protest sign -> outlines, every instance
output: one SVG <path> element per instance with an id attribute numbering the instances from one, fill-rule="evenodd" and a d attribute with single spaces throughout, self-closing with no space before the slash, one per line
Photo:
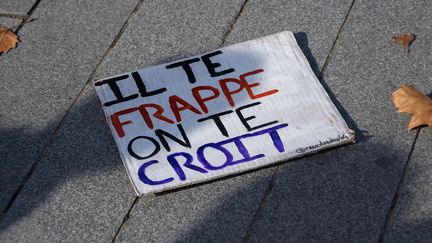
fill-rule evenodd
<path id="1" fill-rule="evenodd" d="M 349 129 L 311 69 L 307 60 L 301 51 L 292 32 L 282 32 L 277 34 L 219 49 L 205 54 L 160 65 L 141 69 L 137 71 L 95 81 L 94 85 L 102 104 L 108 122 L 133 185 L 138 194 L 161 191 L 241 172 L 311 153 L 323 149 L 354 141 L 353 132 Z"/>

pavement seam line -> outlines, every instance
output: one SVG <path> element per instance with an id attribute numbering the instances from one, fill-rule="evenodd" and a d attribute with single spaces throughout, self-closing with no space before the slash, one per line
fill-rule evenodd
<path id="1" fill-rule="evenodd" d="M 245 0 L 242 5 L 238 13 L 231 24 L 230 24 L 226 33 L 224 34 L 222 43 L 220 44 L 219 48 L 224 46 L 228 38 L 231 34 L 235 28 L 234 28 L 240 18 L 240 17 L 243 12 L 245 7 L 249 0 Z"/>
<path id="2" fill-rule="evenodd" d="M 88 79 L 84 84 L 74 100 L 65 113 L 60 121 L 54 129 L 53 133 L 49 137 L 47 142 L 35 160 L 26 174 L 23 178 L 10 199 L 3 210 L 3 215 L 0 215 L 0 218 L 10 209 L 26 183 L 33 173 L 37 166 L 44 156 L 67 117 L 70 112 L 75 106 L 77 102 L 80 98 L 87 84 L 92 81 L 99 70 L 101 66 L 106 60 L 111 53 L 113 49 L 129 24 L 130 20 L 135 14 L 138 10 L 142 4 L 144 0 L 138 0 L 136 6 L 129 15 L 107 50 L 93 71 L 90 75 Z M 41 0 L 38 0 L 29 12 L 28 18 L 30 18 L 33 12 Z M 17 33 L 26 21 L 25 19 L 22 24 L 16 29 Z"/>
<path id="3" fill-rule="evenodd" d="M 121 224 L 120 225 L 117 230 L 111 242 L 114 243 L 117 239 L 124 225 L 128 220 L 130 216 L 132 210 L 138 201 L 140 197 L 139 196 L 135 196 L 135 198 L 132 204 L 129 208 L 128 211 L 124 217 Z"/>
<path id="4" fill-rule="evenodd" d="M 413 143 L 412 143 L 410 151 L 406 160 L 403 168 L 401 177 L 397 185 L 397 189 L 394 195 L 389 209 L 385 219 L 384 224 L 379 235 L 378 242 L 378 243 L 382 243 L 384 240 L 385 235 L 387 231 L 390 226 L 390 221 L 394 215 L 394 211 L 399 200 L 400 196 L 400 191 L 405 182 L 406 178 L 407 171 L 408 171 L 412 154 L 414 152 L 416 143 L 418 138 L 420 135 L 421 128 L 419 128 L 416 133 Z"/>
<path id="5" fill-rule="evenodd" d="M 24 18 L 22 18 L 22 21 L 18 27 L 16 28 L 15 33 L 19 33 L 17 32 L 28 22 L 32 22 L 30 21 L 29 21 L 34 12 L 37 8 L 42 0 L 37 0 L 30 9 L 27 13 L 27 16 Z"/>
<path id="6" fill-rule="evenodd" d="M 257 209 L 250 224 L 249 225 L 244 239 L 243 242 L 249 242 L 250 237 L 258 216 L 260 213 L 265 202 L 266 198 L 270 193 L 274 185 L 277 172 L 280 166 L 281 165 L 277 165 L 275 171 L 268 186 L 265 191 L 258 208 Z M 342 23 L 334 40 L 331 48 L 328 55 L 327 56 L 325 62 L 321 71 L 320 77 L 316 77 L 321 80 L 328 64 L 330 59 L 330 57 L 334 52 L 340 35 L 343 31 L 346 25 L 347 21 L 347 20 L 351 15 L 352 10 L 355 2 L 357 0 L 352 0 L 347 12 Z"/>
<path id="7" fill-rule="evenodd" d="M 354 4 L 356 0 L 352 0 L 351 4 L 346 14 L 339 30 L 334 41 L 327 57 L 322 68 L 320 77 L 318 77 L 319 79 L 323 78 L 325 70 L 326 70 L 329 63 L 331 59 L 335 52 L 336 46 L 340 38 L 340 36 L 344 29 L 351 14 Z"/>
<path id="8" fill-rule="evenodd" d="M 242 243 L 249 242 L 251 235 L 252 232 L 254 228 L 254 226 L 260 212 L 261 212 L 265 202 L 266 202 L 267 197 L 270 193 L 271 192 L 275 182 L 275 178 L 277 173 L 279 169 L 279 166 L 276 166 L 275 170 L 273 173 L 268 186 L 267 187 L 265 192 L 260 201 L 259 205 L 254 214 L 252 220 L 248 226 L 246 232 L 245 236 Z"/>

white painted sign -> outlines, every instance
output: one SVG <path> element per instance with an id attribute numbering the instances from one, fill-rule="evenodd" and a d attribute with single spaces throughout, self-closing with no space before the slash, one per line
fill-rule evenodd
<path id="1" fill-rule="evenodd" d="M 156 192 L 212 179 L 249 170 L 310 153 L 323 149 L 354 141 L 354 136 L 315 76 L 299 47 L 292 32 L 281 33 L 226 47 L 205 54 L 96 81 L 94 85 L 102 103 L 105 114 L 123 160 L 135 189 L 138 194 Z"/>

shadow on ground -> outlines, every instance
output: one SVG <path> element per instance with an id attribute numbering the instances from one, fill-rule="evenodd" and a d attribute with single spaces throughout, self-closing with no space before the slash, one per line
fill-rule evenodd
<path id="1" fill-rule="evenodd" d="M 354 224 L 364 225 L 382 214 L 391 202 L 387 195 L 393 195 L 395 182 L 392 178 L 398 177 L 399 173 L 397 169 L 391 167 L 391 160 L 401 160 L 396 152 L 382 144 L 372 144 L 366 143 L 371 136 L 360 130 L 322 78 L 321 82 L 351 129 L 356 132 L 357 142 L 364 145 L 349 146 L 320 153 L 282 165 L 275 182 L 271 182 L 267 201 L 274 200 L 273 206 L 263 208 L 257 215 L 258 221 L 251 226 L 254 231 L 264 235 L 260 230 L 267 229 L 270 239 L 279 240 L 286 239 L 307 240 L 356 239 L 354 236 L 372 228 L 374 224 L 359 231 L 350 228 Z M 42 224 L 46 227 L 62 227 L 62 223 L 83 228 L 92 227 L 94 231 L 118 228 L 123 216 L 101 223 L 104 219 L 94 219 L 86 216 L 95 214 L 99 210 L 113 212 L 105 217 L 126 212 L 130 205 L 117 206 L 127 201 L 132 203 L 133 193 L 113 139 L 105 120 L 100 104 L 92 88 L 87 87 L 78 105 L 72 109 L 59 131 L 49 149 L 43 156 L 17 197 L 12 199 L 0 222 L 0 232 L 8 230 L 13 225 L 19 227 L 23 225 Z M 231 227 L 230 215 L 233 201 L 239 200 L 239 194 L 235 193 L 225 198 L 216 209 L 207 213 L 203 219 L 197 220 L 195 228 L 185 232 L 183 236 L 187 239 L 222 234 L 224 228 L 235 234 L 240 229 Z M 34 143 L 39 153 L 51 130 L 25 133 L 23 128 L 1 130 L 2 137 L 12 140 L 16 138 L 28 138 L 27 147 Z M 295 35 L 300 46 L 318 77 L 322 77 L 315 59 L 308 46 L 308 39 L 305 33 L 300 32 Z M 363 153 L 363 149 L 367 149 L 371 152 L 387 151 L 391 155 L 379 161 L 370 161 Z M 238 188 L 243 192 L 242 197 L 247 197 L 250 191 L 256 188 L 252 183 L 249 188 Z M 358 154 L 359 161 L 346 161 L 346 154 L 354 154 L 349 158 L 355 158 Z M 3 153 L 9 153 L 12 142 L 1 148 Z M 383 170 L 390 174 L 389 179 L 382 179 Z M 241 224 L 242 232 L 246 232 L 249 225 Z M 25 147 L 13 150 L 15 154 L 22 150 L 25 154 Z M 255 238 L 250 231 L 245 237 Z M 65 234 L 74 230 L 65 228 Z M 155 197 L 165 197 L 169 192 Z M 7 162 L 13 163 L 16 156 Z M 283 184 L 293 186 L 283 188 Z M 274 222 L 278 227 L 270 227 Z M 37 214 L 31 217 L 37 208 Z M 248 215 L 250 221 L 254 215 Z"/>
<path id="2" fill-rule="evenodd" d="M 296 38 L 309 61 L 316 75 L 321 78 L 321 82 L 351 129 L 355 131 L 357 144 L 328 150 L 286 163 L 280 163 L 274 181 L 270 182 L 262 205 L 256 204 L 257 214 L 244 215 L 250 205 L 244 205 L 245 198 L 250 197 L 264 183 L 268 183 L 268 178 L 256 177 L 256 181 L 238 188 L 222 201 L 218 201 L 216 206 L 202 217 L 196 219 L 194 226 L 176 231 L 169 240 L 199 242 L 203 239 L 226 241 L 266 242 L 377 242 L 384 230 L 386 218 L 389 212 L 406 159 L 407 154 L 389 145 L 384 141 L 374 141 L 373 136 L 359 128 L 327 85 L 308 46 L 307 34 L 297 33 Z M 409 234 L 430 229 L 431 220 L 427 219 L 417 222 L 409 222 L 405 230 Z M 146 210 L 155 205 L 151 203 L 136 210 Z M 170 200 L 169 193 L 159 195 L 161 199 Z M 132 235 L 138 232 L 128 230 L 124 239 Z M 161 220 L 176 225 L 171 221 L 161 216 Z M 246 225 L 237 223 L 246 221 L 251 223 Z M 405 240 L 416 239 L 409 236 Z M 422 241 L 429 239 L 423 236 Z M 151 223 L 144 226 L 151 227 Z"/>

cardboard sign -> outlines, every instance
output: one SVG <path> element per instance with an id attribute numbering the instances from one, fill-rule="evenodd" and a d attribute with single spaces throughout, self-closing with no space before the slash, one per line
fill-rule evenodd
<path id="1" fill-rule="evenodd" d="M 131 180 L 137 193 L 142 194 L 164 190 L 204 181 L 256 168 L 321 150 L 330 147 L 354 141 L 353 132 L 349 129 L 311 69 L 306 58 L 301 51 L 292 32 L 284 32 L 274 35 L 222 48 L 205 54 L 96 81 L 94 85 L 102 103 L 106 117 Z"/>

